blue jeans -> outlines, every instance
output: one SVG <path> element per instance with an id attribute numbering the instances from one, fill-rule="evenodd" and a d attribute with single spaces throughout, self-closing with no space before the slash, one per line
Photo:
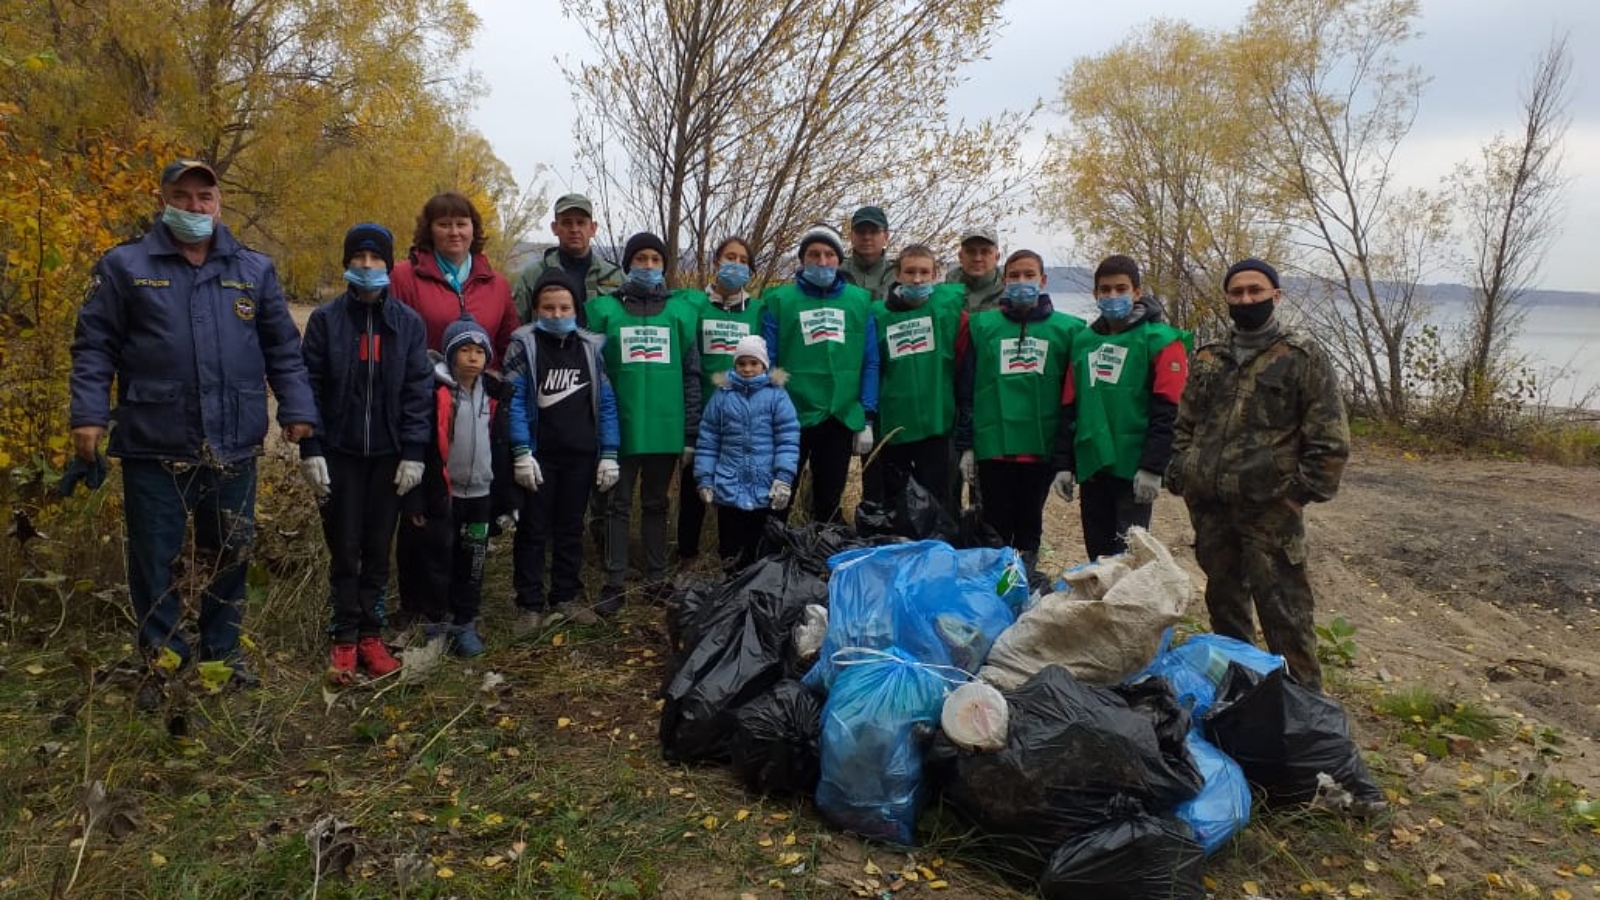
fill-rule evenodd
<path id="1" fill-rule="evenodd" d="M 191 651 L 179 630 L 182 601 L 173 584 L 174 568 L 181 562 L 189 518 L 193 514 L 195 558 L 186 569 L 208 571 L 212 574 L 201 598 L 198 624 L 201 660 L 231 660 L 237 656 L 249 557 L 255 533 L 256 460 L 252 458 L 221 468 L 148 460 L 122 461 L 130 594 L 138 625 L 138 644 L 146 654 L 168 647 L 188 663 Z"/>

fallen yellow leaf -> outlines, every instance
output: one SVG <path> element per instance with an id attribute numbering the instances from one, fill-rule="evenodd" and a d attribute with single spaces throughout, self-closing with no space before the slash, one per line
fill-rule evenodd
<path id="1" fill-rule="evenodd" d="M 1427 877 L 1427 885 L 1430 887 L 1440 887 L 1445 886 L 1446 882 L 1443 877 L 1436 873 L 1430 873 Z"/>
<path id="2" fill-rule="evenodd" d="M 1574 871 L 1578 874 L 1586 877 L 1594 875 L 1596 870 L 1586 863 L 1577 866 Z"/>
<path id="3" fill-rule="evenodd" d="M 448 867 L 442 867 L 436 870 L 436 876 L 442 879 L 448 879 L 453 878 L 455 873 Z"/>
<path id="4" fill-rule="evenodd" d="M 1373 860 L 1369 859 L 1363 859 L 1363 867 L 1367 872 L 1376 873 L 1380 871 L 1380 864 Z"/>
<path id="5" fill-rule="evenodd" d="M 571 724 L 571 719 L 567 717 L 560 717 L 557 721 L 557 725 L 558 729 L 563 729 L 569 727 Z"/>
<path id="6" fill-rule="evenodd" d="M 565 642 L 565 637 L 564 633 L 555 633 L 551 639 L 551 645 L 555 647 L 563 646 Z"/>
<path id="7" fill-rule="evenodd" d="M 1573 900 L 1573 895 L 1569 890 L 1557 888 L 1559 889 L 1553 889 L 1551 893 L 1553 900 Z"/>
<path id="8" fill-rule="evenodd" d="M 1494 872 L 1490 872 L 1485 875 L 1486 882 L 1492 886 L 1501 887 L 1505 887 L 1505 882 L 1503 878 L 1500 874 Z"/>
<path id="9" fill-rule="evenodd" d="M 1214 878 L 1208 875 L 1204 875 L 1202 878 L 1203 886 L 1209 891 L 1214 892 L 1218 889 L 1218 884 Z"/>
<path id="10" fill-rule="evenodd" d="M 789 832 L 784 838 L 782 842 L 784 846 L 794 846 L 797 841 L 795 833 Z"/>
<path id="11" fill-rule="evenodd" d="M 769 880 L 768 887 L 778 890 L 784 890 L 786 886 L 782 879 L 774 878 Z"/>
<path id="12" fill-rule="evenodd" d="M 1258 884 L 1253 881 L 1247 880 L 1242 883 L 1241 887 L 1246 894 L 1255 895 L 1259 895 L 1261 892 Z"/>
<path id="13" fill-rule="evenodd" d="M 1352 883 L 1347 886 L 1346 892 L 1350 898 L 1363 898 L 1371 895 L 1371 891 L 1363 885 L 1359 883 Z"/>
<path id="14" fill-rule="evenodd" d="M 713 815 L 706 815 L 701 821 L 701 826 L 707 830 L 715 830 L 719 823 L 718 818 Z"/>
<path id="15" fill-rule="evenodd" d="M 925 866 L 917 866 L 916 871 L 925 879 L 931 881 L 937 879 L 937 874 L 931 869 Z"/>
<path id="16" fill-rule="evenodd" d="M 168 865 L 168 859 L 158 852 L 152 851 L 150 854 L 150 861 L 151 865 L 158 868 Z"/>
<path id="17" fill-rule="evenodd" d="M 27 674 L 34 676 L 42 676 L 46 671 L 46 667 L 38 663 L 32 663 L 23 668 Z"/>
<path id="18" fill-rule="evenodd" d="M 782 867 L 792 866 L 799 862 L 801 858 L 801 854 L 797 852 L 787 852 L 779 855 L 775 860 L 775 865 Z"/>
<path id="19" fill-rule="evenodd" d="M 496 855 L 486 856 L 482 861 L 482 865 L 487 868 L 491 869 L 495 869 L 505 865 L 505 860 L 502 856 Z"/>
<path id="20" fill-rule="evenodd" d="M 769 848 L 775 845 L 775 842 L 769 837 L 765 837 L 758 841 L 758 846 L 765 848 Z"/>
<path id="21" fill-rule="evenodd" d="M 928 881 L 926 885 L 930 890 L 939 890 L 947 888 L 949 886 L 947 881 L 940 879 Z"/>
<path id="22" fill-rule="evenodd" d="M 735 815 L 735 821 L 746 821 L 750 816 L 750 811 L 747 809 L 739 809 Z"/>

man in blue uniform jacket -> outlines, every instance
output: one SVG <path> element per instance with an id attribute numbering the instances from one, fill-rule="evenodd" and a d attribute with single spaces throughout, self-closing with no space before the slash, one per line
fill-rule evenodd
<path id="1" fill-rule="evenodd" d="M 161 213 L 147 233 L 106 253 L 95 267 L 92 289 L 79 314 L 72 351 L 70 427 L 76 456 L 93 461 L 109 427 L 109 454 L 122 460 L 130 591 L 141 651 L 158 668 L 174 671 L 192 662 L 195 656 L 180 630 L 181 601 L 173 585 L 173 566 L 183 552 L 188 519 L 192 513 L 198 562 L 211 576 L 200 602 L 198 660 L 229 664 L 234 682 L 251 687 L 256 681 L 239 652 L 242 601 L 255 524 L 256 460 L 268 431 L 268 385 L 276 396 L 284 438 L 292 443 L 312 434 L 317 415 L 294 324 L 270 258 L 240 244 L 220 221 L 221 189 L 216 171 L 203 161 L 178 160 L 161 170 Z"/>

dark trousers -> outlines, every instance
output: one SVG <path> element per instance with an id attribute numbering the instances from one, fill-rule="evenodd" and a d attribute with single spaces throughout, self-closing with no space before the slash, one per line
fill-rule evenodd
<path id="1" fill-rule="evenodd" d="M 743 510 L 736 507 L 716 504 L 719 553 L 730 573 L 744 568 L 754 562 L 760 555 L 767 521 L 770 515 L 770 509 Z"/>
<path id="2" fill-rule="evenodd" d="M 1231 505 L 1203 500 L 1187 503 L 1196 535 L 1196 558 L 1207 577 L 1205 596 L 1213 632 L 1251 643 L 1254 638 L 1253 605 L 1269 650 L 1285 657 L 1290 674 L 1302 685 L 1321 690 L 1321 668 L 1317 659 L 1313 617 L 1314 599 L 1307 577 L 1303 516 L 1284 502 Z"/>
<path id="3" fill-rule="evenodd" d="M 811 520 L 819 522 L 837 522 L 842 520 L 840 506 L 848 476 L 853 447 L 854 433 L 845 425 L 833 417 L 818 424 L 801 430 L 799 461 L 797 471 L 803 471 L 809 466 L 811 474 Z"/>
<path id="4" fill-rule="evenodd" d="M 977 476 L 984 501 L 982 506 L 984 519 L 999 535 L 1006 545 L 1024 553 L 1038 552 L 1042 534 L 1042 512 L 1054 474 L 1053 468 L 1045 462 L 1020 462 L 991 460 L 977 462 Z"/>
<path id="5" fill-rule="evenodd" d="M 1130 527 L 1137 526 L 1149 529 L 1154 504 L 1140 504 L 1134 500 L 1133 481 L 1102 472 L 1078 486 L 1081 521 L 1088 558 L 1090 562 L 1103 556 L 1117 555 L 1127 552 L 1126 533 Z"/>
<path id="6" fill-rule="evenodd" d="M 408 519 L 400 525 L 395 551 L 403 559 L 410 558 L 416 565 L 399 568 L 400 591 L 407 603 L 418 602 L 416 613 L 428 622 L 444 622 L 448 619 L 459 626 L 475 621 L 480 609 L 491 497 L 452 498 L 449 516 L 427 516 L 419 526 Z"/>
<path id="7" fill-rule="evenodd" d="M 191 651 L 179 630 L 182 603 L 173 583 L 174 568 L 181 565 L 190 514 L 193 518 L 196 558 L 188 568 L 195 571 L 210 571 L 211 576 L 201 595 L 198 624 L 201 660 L 228 660 L 237 657 L 249 556 L 255 533 L 256 460 L 249 458 L 223 468 L 128 458 L 122 462 L 130 595 L 138 627 L 138 645 L 148 654 L 167 647 L 187 662 Z"/>
<path id="8" fill-rule="evenodd" d="M 326 456 L 332 490 L 319 507 L 324 535 L 330 554 L 329 578 L 332 615 L 330 633 L 334 642 L 351 643 L 363 637 L 380 635 L 383 624 L 379 605 L 388 582 L 390 553 L 401 503 L 393 485 L 399 456 L 364 457 L 329 451 Z"/>
<path id="9" fill-rule="evenodd" d="M 886 503 L 904 491 L 909 480 L 913 478 L 933 495 L 943 508 L 955 516 L 959 512 L 949 491 L 951 486 L 951 442 L 948 436 L 936 436 L 913 442 L 883 445 L 873 463 L 864 469 L 862 475 L 863 497 L 879 503 Z"/>
<path id="10" fill-rule="evenodd" d="M 592 456 L 551 456 L 540 458 L 544 482 L 537 491 L 519 491 L 523 498 L 513 544 L 513 581 L 517 606 L 524 610 L 542 611 L 550 606 L 576 601 L 582 590 L 583 525 L 597 466 L 597 458 Z M 550 556 L 550 588 L 547 596 L 544 585 L 545 559 L 547 548 Z"/>
<path id="11" fill-rule="evenodd" d="M 629 535 L 636 481 L 640 498 L 641 542 L 644 553 L 644 573 L 648 583 L 665 580 L 667 563 L 667 521 L 670 488 L 680 456 L 676 454 L 643 454 L 624 456 L 619 460 L 620 481 L 606 496 L 605 585 L 620 588 L 625 582 L 629 561 Z"/>
<path id="12" fill-rule="evenodd" d="M 692 464 L 680 466 L 678 489 L 677 545 L 679 558 L 688 559 L 697 556 L 700 551 L 700 545 L 706 513 L 706 506 L 700 499 L 695 482 Z"/>

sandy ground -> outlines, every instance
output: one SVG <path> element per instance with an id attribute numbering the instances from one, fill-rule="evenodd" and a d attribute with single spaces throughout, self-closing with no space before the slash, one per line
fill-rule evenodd
<path id="1" fill-rule="evenodd" d="M 1433 457 L 1425 459 L 1359 446 L 1336 500 L 1308 509 L 1309 562 L 1320 624 L 1341 616 L 1357 628 L 1358 660 L 1345 678 L 1384 685 L 1387 691 L 1415 684 L 1482 703 L 1514 720 L 1559 728 L 1566 740 L 1563 756 L 1549 772 L 1592 787 L 1600 785 L 1600 648 L 1600 469 Z M 1189 613 L 1204 623 L 1203 578 L 1193 558 L 1193 533 L 1181 500 L 1166 494 L 1158 501 L 1153 529 L 1194 576 L 1197 591 Z M 1075 563 L 1083 552 L 1076 510 L 1051 497 L 1045 533 L 1058 562 Z"/>

